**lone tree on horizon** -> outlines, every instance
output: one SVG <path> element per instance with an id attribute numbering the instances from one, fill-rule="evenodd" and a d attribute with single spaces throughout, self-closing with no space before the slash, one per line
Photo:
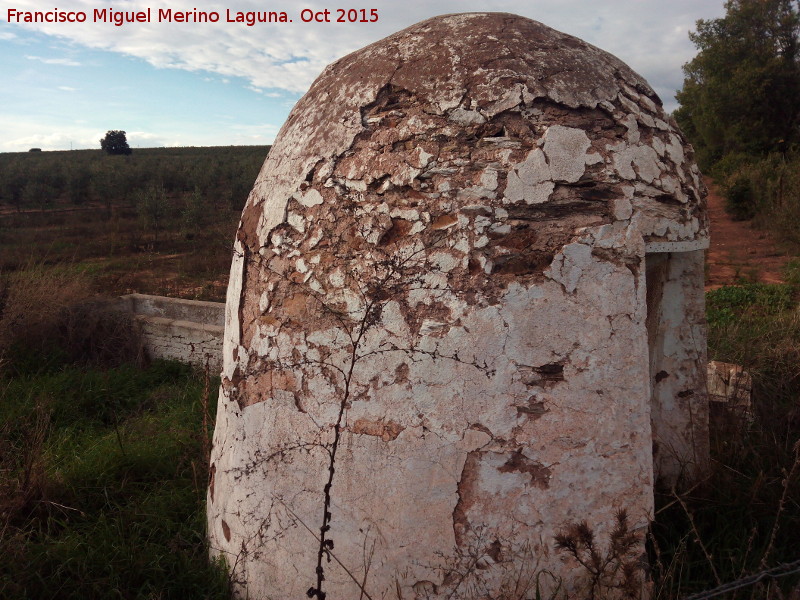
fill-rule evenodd
<path id="1" fill-rule="evenodd" d="M 126 132 L 121 130 L 109 130 L 106 134 L 104 138 L 100 140 L 101 149 L 112 155 L 129 155 L 132 151 L 128 144 L 126 137 Z"/>

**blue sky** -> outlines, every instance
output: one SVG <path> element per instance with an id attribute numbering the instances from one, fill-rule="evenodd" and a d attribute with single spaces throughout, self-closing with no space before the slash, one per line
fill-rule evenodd
<path id="1" fill-rule="evenodd" d="M 291 108 L 326 64 L 345 54 L 421 20 L 438 14 L 473 11 L 502 11 L 524 15 L 585 40 L 620 57 L 650 82 L 670 110 L 675 108 L 674 93 L 682 83 L 681 66 L 696 53 L 687 36 L 698 18 L 716 18 L 724 13 L 722 0 L 495 0 L 441 0 L 435 3 L 412 0 L 373 0 L 370 4 L 274 1 L 268 4 L 250 0 L 124 0 L 104 3 L 98 0 L 0 0 L 0 151 L 24 151 L 31 147 L 55 150 L 99 147 L 99 139 L 110 129 L 125 129 L 132 147 L 270 144 Z M 303 23 L 299 17 L 304 8 L 316 12 L 338 8 L 377 8 L 377 23 Z M 51 11 L 56 8 L 60 11 L 86 11 L 89 20 L 83 23 L 21 24 L 8 22 L 8 11 Z M 219 23 L 158 23 L 155 15 L 159 9 L 217 11 L 222 17 Z M 92 10 L 106 8 L 123 11 L 151 10 L 151 23 L 127 23 L 118 28 L 110 23 L 92 23 Z M 251 27 L 225 21 L 226 11 L 286 11 L 293 23 L 260 23 Z"/>

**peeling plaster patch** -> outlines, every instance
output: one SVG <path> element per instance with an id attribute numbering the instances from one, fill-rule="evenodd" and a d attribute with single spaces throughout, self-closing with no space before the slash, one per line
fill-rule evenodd
<path id="1" fill-rule="evenodd" d="M 574 243 L 565 247 L 562 252 L 556 255 L 550 268 L 546 273 L 550 278 L 562 284 L 566 292 L 570 294 L 575 291 L 582 275 L 584 271 L 592 263 L 592 249 L 589 245 Z"/>
<path id="2" fill-rule="evenodd" d="M 477 111 L 467 110 L 461 108 L 457 108 L 449 113 L 449 120 L 460 125 L 478 125 L 486 122 L 486 118 Z"/>
<path id="3" fill-rule="evenodd" d="M 492 191 L 496 190 L 498 183 L 498 171 L 492 168 L 488 168 L 482 172 L 480 182 L 482 187 L 488 191 Z"/>
<path id="4" fill-rule="evenodd" d="M 593 165 L 603 163 L 605 162 L 603 155 L 597 152 L 592 152 L 586 155 L 586 165 Z"/>
<path id="5" fill-rule="evenodd" d="M 555 181 L 577 182 L 585 172 L 586 158 L 586 153 L 591 143 L 585 131 L 559 125 L 551 125 L 545 133 L 543 150 L 549 162 L 551 177 Z"/>
<path id="6" fill-rule="evenodd" d="M 464 434 L 462 441 L 467 452 L 472 452 L 482 448 L 489 444 L 493 440 L 491 433 L 482 429 L 474 428 L 469 428 Z"/>
<path id="7" fill-rule="evenodd" d="M 613 165 L 620 177 L 626 180 L 635 180 L 636 174 L 632 166 L 635 155 L 635 151 L 632 147 L 628 146 L 623 142 L 613 145 L 609 145 L 607 148 L 610 152 L 613 158 Z"/>
<path id="8" fill-rule="evenodd" d="M 518 106 L 522 103 L 523 88 L 522 84 L 517 83 L 511 88 L 506 90 L 504 96 L 494 102 L 483 111 L 486 116 L 490 118 L 502 112 Z"/>
<path id="9" fill-rule="evenodd" d="M 310 188 L 305 192 L 298 197 L 297 199 L 300 204 L 306 207 L 312 207 L 323 203 L 323 198 L 319 191 L 313 188 Z"/>
<path id="10" fill-rule="evenodd" d="M 653 147 L 659 157 L 663 157 L 665 153 L 666 149 L 666 144 L 662 141 L 660 137 L 654 135 L 652 142 Z"/>
<path id="11" fill-rule="evenodd" d="M 290 225 L 300 233 L 305 233 L 305 224 L 303 216 L 297 213 L 292 212 L 288 214 L 287 222 Z"/>
<path id="12" fill-rule="evenodd" d="M 478 186 L 473 186 L 468 188 L 463 189 L 458 192 L 457 196 L 460 200 L 471 201 L 487 198 L 493 198 L 495 195 L 493 190 Z"/>
<path id="13" fill-rule="evenodd" d="M 552 475 L 551 470 L 540 463 L 531 459 L 524 455 L 521 449 L 513 453 L 503 465 L 498 470 L 502 473 L 510 473 L 514 472 L 523 473 L 529 475 L 531 484 L 542 489 L 548 488 L 550 479 Z"/>
<path id="14" fill-rule="evenodd" d="M 459 265 L 461 261 L 458 257 L 454 256 L 451 252 L 441 251 L 436 251 L 431 256 L 429 260 L 434 267 L 438 270 L 446 273 L 451 271 Z"/>
<path id="15" fill-rule="evenodd" d="M 548 164 L 545 154 L 541 149 L 536 148 L 529 153 L 525 161 L 516 168 L 516 172 L 520 181 L 528 185 L 532 185 L 553 179 L 551 168 Z M 552 126 L 554 128 L 567 129 L 559 126 Z"/>
<path id="16" fill-rule="evenodd" d="M 683 188 L 677 178 L 665 174 L 658 183 L 662 189 L 673 196 L 682 203 L 688 203 L 690 199 L 688 195 L 683 190 Z"/>
<path id="17" fill-rule="evenodd" d="M 523 201 L 528 204 L 540 204 L 548 201 L 555 187 L 554 183 L 550 181 L 539 184 L 532 185 L 524 183 L 515 172 L 510 172 L 507 177 L 507 182 L 504 201 L 514 203 Z"/>
<path id="18" fill-rule="evenodd" d="M 481 215 L 474 218 L 473 222 L 473 226 L 478 233 L 483 233 L 485 230 L 492 222 L 490 218 L 486 216 Z"/>
<path id="19" fill-rule="evenodd" d="M 471 249 L 469 242 L 466 238 L 462 238 L 453 245 L 453 249 L 458 251 L 465 255 L 469 253 Z"/>
<path id="20" fill-rule="evenodd" d="M 385 442 L 394 441 L 405 428 L 401 425 L 393 421 L 384 421 L 381 419 L 375 421 L 371 421 L 367 419 L 357 419 L 351 427 L 351 431 L 357 435 L 366 435 L 380 438 Z"/>
<path id="21" fill-rule="evenodd" d="M 622 122 L 628 130 L 626 137 L 629 144 L 638 144 L 640 140 L 640 134 L 636 118 L 633 114 L 628 114 Z"/>
<path id="22" fill-rule="evenodd" d="M 633 154 L 632 161 L 636 168 L 639 177 L 647 183 L 651 183 L 660 175 L 661 171 L 658 165 L 658 157 L 654 149 L 649 146 L 638 146 Z"/>
<path id="23" fill-rule="evenodd" d="M 611 206 L 612 214 L 616 220 L 626 220 L 631 217 L 633 210 L 631 202 L 626 198 L 616 198 L 611 201 Z"/>
<path id="24" fill-rule="evenodd" d="M 356 191 L 362 191 L 362 192 L 367 190 L 367 182 L 362 180 L 348 180 L 345 182 L 345 186 L 351 190 Z"/>
<path id="25" fill-rule="evenodd" d="M 499 224 L 501 223 L 493 223 L 489 229 L 491 233 L 498 235 L 506 235 L 510 233 L 512 229 L 511 225 L 507 223 Z"/>
<path id="26" fill-rule="evenodd" d="M 669 138 L 669 142 L 666 148 L 667 153 L 672 161 L 677 165 L 682 165 L 685 161 L 684 148 L 678 136 L 674 134 L 670 134 Z"/>

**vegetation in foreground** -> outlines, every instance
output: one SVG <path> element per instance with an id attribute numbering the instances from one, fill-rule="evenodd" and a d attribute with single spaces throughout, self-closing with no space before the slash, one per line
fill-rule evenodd
<path id="1" fill-rule="evenodd" d="M 725 287 L 708 293 L 709 358 L 743 365 L 753 377 L 753 410 L 743 418 L 717 418 L 711 429 L 712 467 L 707 480 L 682 494 L 664 493 L 657 498 L 658 509 L 651 538 L 658 598 L 675 598 L 800 560 L 800 393 L 800 313 L 798 309 L 800 262 L 795 258 L 788 266 L 785 285 L 750 284 Z M 673 115 L 694 146 L 702 169 L 713 176 L 726 198 L 726 209 L 735 219 L 752 219 L 756 226 L 773 231 L 792 254 L 800 252 L 800 62 L 800 5 L 794 0 L 726 0 L 723 18 L 699 21 L 690 36 L 699 53 L 684 66 L 685 80 L 677 96 L 681 106 Z M 800 599 L 800 574 L 789 568 L 781 577 L 765 576 L 761 582 L 714 597 L 729 598 Z"/>
<path id="2" fill-rule="evenodd" d="M 205 562 L 204 498 L 213 383 L 176 364 L 136 365 L 135 343 L 94 344 L 71 327 L 90 293 L 70 281 L 87 279 L 113 294 L 135 290 L 213 299 L 223 297 L 235 223 L 267 148 L 251 151 L 232 149 L 138 149 L 130 156 L 106 156 L 101 152 L 0 154 L 0 268 L 15 275 L 0 278 L 0 556 L 0 598 L 227 598 L 228 583 L 222 570 Z M 744 419 L 719 419 L 712 428 L 712 467 L 706 480 L 687 489 L 661 491 L 649 542 L 654 598 L 673 600 L 800 560 L 797 539 L 800 523 L 800 318 L 797 307 L 800 263 L 790 264 L 786 286 L 746 285 L 723 288 L 708 294 L 709 358 L 742 364 L 754 377 L 752 416 Z M 696 147 L 702 168 L 719 182 L 733 215 L 772 229 L 796 251 L 800 247 L 800 14 L 793 0 L 727 0 L 724 18 L 700 22 L 692 37 L 699 55 L 688 64 L 676 119 Z M 777 600 L 800 598 L 800 574 L 785 570 L 714 598 Z M 125 324 L 99 318 L 89 329 L 108 332 L 110 339 L 125 341 Z M 50 264 L 71 260 L 72 267 L 26 269 L 33 256 Z M 41 290 L 67 290 L 75 302 L 53 303 Z M 590 539 L 587 530 L 575 529 L 578 543 Z"/>
<path id="3" fill-rule="evenodd" d="M 205 537 L 206 452 L 211 431 L 207 414 L 212 410 L 202 378 L 183 365 L 159 362 L 145 369 L 130 365 L 107 369 L 66 366 L 54 371 L 25 374 L 3 382 L 0 396 L 0 450 L 3 466 L 0 478 L 0 598 L 31 599 L 195 599 L 227 598 L 227 575 L 217 566 L 209 565 Z"/>
<path id="4" fill-rule="evenodd" d="M 218 381 L 179 363 L 159 362 L 143 366 L 132 324 L 90 296 L 90 286 L 70 269 L 40 266 L 0 277 L 0 557 L 0 599 L 228 599 L 228 577 L 220 565 L 209 564 L 205 531 L 205 501 L 208 455 Z"/>
<path id="5" fill-rule="evenodd" d="M 657 513 L 651 536 L 652 561 L 658 599 L 680 598 L 778 566 L 800 560 L 800 409 L 800 317 L 797 284 L 771 285 L 753 283 L 724 287 L 707 293 L 707 314 L 709 326 L 709 359 L 742 364 L 753 377 L 752 415 L 718 414 L 711 427 L 711 469 L 707 479 L 679 494 L 665 489 L 657 497 Z M 778 578 L 764 577 L 763 581 L 716 597 L 730 599 L 800 599 L 800 566 L 794 573 Z"/>

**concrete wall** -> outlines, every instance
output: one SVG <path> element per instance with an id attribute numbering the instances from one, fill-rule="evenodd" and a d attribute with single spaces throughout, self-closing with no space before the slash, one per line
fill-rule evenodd
<path id="1" fill-rule="evenodd" d="M 142 335 L 145 350 L 150 358 L 176 360 L 208 368 L 215 374 L 221 370 L 222 362 L 222 340 L 224 328 L 224 303 L 188 300 L 141 294 L 130 294 L 120 298 L 121 308 L 134 314 Z"/>

